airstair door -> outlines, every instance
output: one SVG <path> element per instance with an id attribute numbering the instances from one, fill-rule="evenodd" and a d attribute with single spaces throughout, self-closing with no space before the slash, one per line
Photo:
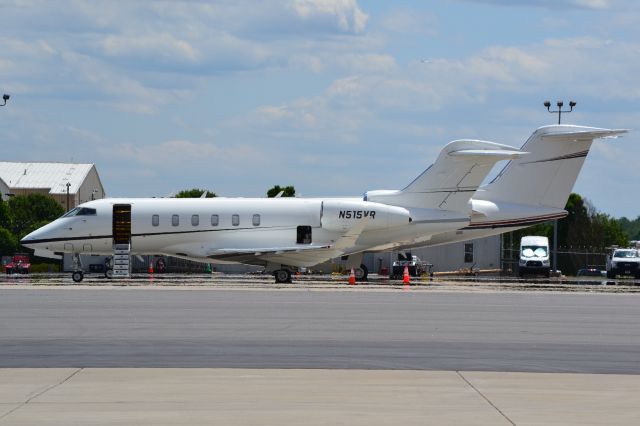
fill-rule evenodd
<path id="1" fill-rule="evenodd" d="M 112 225 L 113 245 L 114 254 L 113 259 L 113 277 L 130 277 L 130 271 L 131 227 L 131 204 L 115 204 L 113 208 Z"/>
<path id="2" fill-rule="evenodd" d="M 115 204 L 113 207 L 112 232 L 114 245 L 129 245 L 131 238 L 131 204 Z"/>

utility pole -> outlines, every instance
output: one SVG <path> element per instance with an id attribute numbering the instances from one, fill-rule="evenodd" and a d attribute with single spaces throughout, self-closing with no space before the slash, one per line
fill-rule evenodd
<path id="1" fill-rule="evenodd" d="M 556 104 L 558 109 L 553 111 L 550 109 L 551 105 L 550 101 L 545 101 L 544 105 L 550 113 L 558 113 L 558 125 L 562 124 L 561 123 L 561 117 L 562 113 L 570 113 L 576 105 L 575 101 L 569 101 L 570 110 L 563 110 L 562 108 L 564 104 L 560 99 Z M 557 256 L 558 224 L 558 220 L 556 219 L 553 224 L 553 246 L 552 267 L 554 272 L 557 272 Z"/>
<path id="2" fill-rule="evenodd" d="M 70 209 L 70 187 L 71 185 L 68 181 L 66 184 L 66 199 L 67 211 L 71 210 Z"/>

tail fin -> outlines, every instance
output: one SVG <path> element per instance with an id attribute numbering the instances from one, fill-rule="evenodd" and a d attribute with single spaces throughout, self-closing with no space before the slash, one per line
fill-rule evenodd
<path id="1" fill-rule="evenodd" d="M 626 133 L 628 130 L 615 130 L 569 125 L 555 125 L 538 128 L 520 149 L 529 153 L 526 157 L 511 160 L 491 183 L 479 189 L 473 198 L 478 200 L 499 201 L 511 203 L 543 206 L 563 209 L 570 194 L 593 141 L 598 138 L 613 137 Z"/>
<path id="2" fill-rule="evenodd" d="M 496 163 L 501 160 L 517 158 L 524 153 L 515 148 L 491 142 L 472 140 L 458 140 L 450 143 L 443 148 L 436 161 L 404 189 L 400 190 L 386 190 L 370 191 L 365 194 L 365 200 L 406 207 L 438 209 L 462 212 L 469 212 L 468 202 L 476 190 Z"/>

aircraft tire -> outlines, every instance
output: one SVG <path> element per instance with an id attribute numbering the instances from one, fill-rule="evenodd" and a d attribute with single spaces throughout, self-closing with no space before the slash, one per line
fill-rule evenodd
<path id="1" fill-rule="evenodd" d="M 74 271 L 72 274 L 72 280 L 77 283 L 81 282 L 83 280 L 84 276 L 83 272 L 81 271 Z"/>
<path id="2" fill-rule="evenodd" d="M 287 269 L 281 269 L 274 271 L 274 275 L 276 283 L 291 283 L 292 281 L 291 276 L 292 276 L 291 272 Z"/>
<path id="3" fill-rule="evenodd" d="M 363 264 L 361 264 L 360 267 L 355 269 L 354 274 L 355 272 L 356 281 L 367 281 L 368 275 L 368 268 Z"/>
<path id="4" fill-rule="evenodd" d="M 107 268 L 104 273 L 105 277 L 105 278 L 110 279 L 114 278 L 113 277 L 113 269 L 111 268 Z"/>

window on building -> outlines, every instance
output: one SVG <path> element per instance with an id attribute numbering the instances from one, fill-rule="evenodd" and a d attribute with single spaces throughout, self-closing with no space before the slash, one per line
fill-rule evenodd
<path id="1" fill-rule="evenodd" d="M 232 226 L 239 226 L 240 221 L 239 216 L 238 214 L 234 214 L 233 216 L 232 214 Z"/>
<path id="2" fill-rule="evenodd" d="M 474 261 L 474 244 L 472 243 L 465 243 L 464 248 L 464 262 L 467 263 L 473 263 Z"/>
<path id="3" fill-rule="evenodd" d="M 214 226 L 218 226 L 219 222 L 219 216 L 217 214 L 213 214 L 212 216 L 211 214 L 211 225 Z"/>
<path id="4" fill-rule="evenodd" d="M 259 226 L 260 224 L 260 215 L 258 214 L 254 214 L 252 220 L 253 227 L 254 226 Z"/>
<path id="5" fill-rule="evenodd" d="M 152 215 L 152 226 L 159 226 L 159 215 Z"/>
<path id="6" fill-rule="evenodd" d="M 172 215 L 172 226 L 179 226 L 179 215 Z"/>
<path id="7" fill-rule="evenodd" d="M 199 215 L 192 215 L 191 220 L 192 227 L 193 226 L 198 226 L 199 224 Z"/>
<path id="8" fill-rule="evenodd" d="M 297 229 L 297 243 L 300 244 L 311 244 L 312 240 L 312 233 L 311 226 L 298 226 Z"/>

